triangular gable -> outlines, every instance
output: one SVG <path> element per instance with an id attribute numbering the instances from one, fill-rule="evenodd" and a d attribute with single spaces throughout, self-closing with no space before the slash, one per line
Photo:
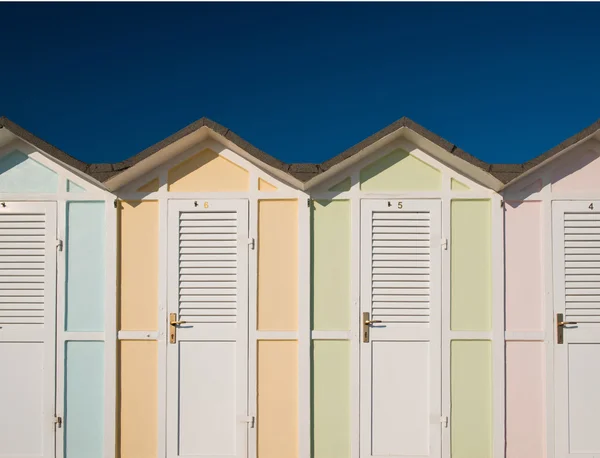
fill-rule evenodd
<path id="1" fill-rule="evenodd" d="M 80 179 L 89 184 L 102 190 L 106 189 L 104 185 L 90 173 L 95 166 L 81 161 L 71 156 L 48 143 L 4 117 L 0 117 L 0 148 L 7 147 L 9 150 L 11 145 L 16 145 L 20 142 L 28 146 L 27 151 L 21 151 L 22 148 L 16 147 L 14 151 L 7 151 L 7 156 L 12 156 L 13 162 L 18 159 L 18 155 L 21 153 L 27 154 L 38 153 L 46 160 L 44 164 L 40 164 L 41 167 L 52 168 L 59 167 L 71 173 Z M 27 167 L 34 167 L 30 169 L 37 173 L 44 173 L 42 169 L 32 164 L 28 164 Z M 75 187 L 83 189 L 74 182 L 72 188 L 69 192 L 81 192 Z M 13 164 L 12 171 L 13 175 L 18 168 L 18 164 Z M 4 161 L 10 161 L 12 158 L 5 157 Z M 33 162 L 41 163 L 41 159 Z M 36 191 L 32 188 L 31 192 Z M 26 164 L 23 160 L 22 164 Z"/>

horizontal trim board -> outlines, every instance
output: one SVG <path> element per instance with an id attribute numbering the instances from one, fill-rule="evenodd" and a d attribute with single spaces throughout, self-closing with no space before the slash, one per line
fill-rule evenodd
<path id="1" fill-rule="evenodd" d="M 544 341 L 546 337 L 546 333 L 542 331 L 505 331 L 505 341 Z"/>
<path id="2" fill-rule="evenodd" d="M 447 334 L 449 340 L 493 340 L 493 331 L 449 331 Z"/>
<path id="3" fill-rule="evenodd" d="M 118 331 L 118 340 L 158 340 L 159 336 L 159 331 Z"/>
<path id="4" fill-rule="evenodd" d="M 64 341 L 105 341 L 105 332 L 72 332 L 66 331 L 62 333 Z"/>
<path id="5" fill-rule="evenodd" d="M 311 339 L 316 340 L 352 340 L 352 331 L 327 331 L 319 330 L 317 331 L 311 331 Z"/>
<path id="6" fill-rule="evenodd" d="M 298 331 L 255 331 L 255 335 L 257 340 L 298 340 Z"/>

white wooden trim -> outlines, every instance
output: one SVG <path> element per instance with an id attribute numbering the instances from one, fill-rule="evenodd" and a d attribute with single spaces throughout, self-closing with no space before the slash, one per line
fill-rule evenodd
<path id="1" fill-rule="evenodd" d="M 105 193 L 0 193 L 0 201 L 26 202 L 39 201 L 46 202 L 69 201 L 87 201 L 91 202 L 96 201 L 103 201 L 107 198 Z"/>
<path id="2" fill-rule="evenodd" d="M 63 337 L 65 342 L 70 341 L 105 341 L 105 332 L 85 332 L 63 331 Z M 105 356 L 105 362 L 106 360 L 106 354 Z"/>
<path id="3" fill-rule="evenodd" d="M 299 335 L 298 331 L 260 331 L 256 330 L 255 333 L 256 340 L 299 340 Z"/>
<path id="4" fill-rule="evenodd" d="M 66 249 L 61 252 L 57 250 L 56 255 L 56 324 L 56 382 L 55 386 L 56 390 L 55 397 L 56 395 L 55 415 L 65 418 L 65 376 L 66 350 L 65 346 L 67 341 L 65 330 L 66 298 Z M 56 238 L 64 241 L 66 232 L 67 218 L 65 201 L 60 201 L 56 203 L 56 225 L 55 230 Z M 64 456 L 64 431 L 60 431 L 55 434 L 55 452 L 57 458 Z"/>
<path id="5" fill-rule="evenodd" d="M 449 339 L 452 340 L 493 340 L 495 334 L 491 331 L 460 331 L 448 330 Z"/>
<path id="6" fill-rule="evenodd" d="M 546 335 L 544 331 L 505 331 L 505 341 L 538 341 L 545 342 Z"/>
<path id="7" fill-rule="evenodd" d="M 105 354 L 104 383 L 105 408 L 104 413 L 104 458 L 115 458 L 116 428 L 117 352 L 116 330 L 117 288 L 117 210 L 113 204 L 114 200 L 110 194 L 106 193 L 105 198 L 105 222 L 106 226 L 105 239 L 105 297 L 104 350 Z"/>
<path id="8" fill-rule="evenodd" d="M 543 259 L 542 263 L 543 269 L 544 296 L 545 312 L 544 319 L 545 327 L 546 381 L 545 391 L 546 395 L 546 450 L 547 458 L 554 458 L 555 453 L 554 422 L 554 339 L 553 331 L 554 329 L 554 303 L 553 262 L 552 202 L 551 185 L 547 177 L 543 182 L 542 194 L 544 195 L 542 211 L 542 222 L 541 235 L 543 242 Z"/>
<path id="9" fill-rule="evenodd" d="M 248 415 L 257 417 L 257 398 L 258 394 L 257 387 L 258 353 L 257 318 L 258 296 L 258 252 L 260 241 L 258 238 L 258 200 L 255 198 L 249 198 L 249 213 L 248 217 L 249 225 L 249 237 L 255 239 L 255 249 L 248 252 L 248 289 L 249 293 L 248 302 L 248 324 L 249 328 L 248 339 L 248 394 Z M 256 458 L 257 454 L 257 428 L 250 428 L 248 432 L 248 458 Z"/>
<path id="10" fill-rule="evenodd" d="M 157 369 L 157 422 L 157 456 L 166 456 L 166 443 L 167 437 L 166 414 L 167 390 L 167 338 L 168 328 L 167 323 L 168 311 L 168 296 L 167 292 L 168 286 L 168 223 L 169 213 L 167 200 L 159 200 L 158 245 L 158 295 L 157 320 L 158 324 L 157 341 L 157 356 L 158 360 Z M 159 190 L 166 191 L 167 183 L 167 171 L 159 173 Z"/>
<path id="11" fill-rule="evenodd" d="M 351 458 L 359 458 L 360 454 L 360 374 L 361 367 L 360 356 L 360 282 L 361 278 L 360 265 L 360 255 L 361 201 L 359 197 L 360 185 L 360 179 L 359 172 L 357 171 L 351 175 L 351 191 L 352 197 L 350 201 L 351 209 L 351 242 L 350 246 L 351 252 L 350 260 L 351 264 L 351 308 L 350 331 L 351 335 L 350 364 L 350 409 L 351 417 L 350 421 L 351 435 Z"/>
<path id="12" fill-rule="evenodd" d="M 298 280 L 298 378 L 298 439 L 299 443 L 298 458 L 311 458 L 311 349 L 312 345 L 311 338 L 311 321 L 310 280 L 311 273 L 310 208 L 302 204 L 309 196 L 301 192 L 298 196 L 298 247 L 299 251 Z"/>
<path id="13" fill-rule="evenodd" d="M 210 200 L 238 200 L 242 199 L 247 200 L 253 197 L 263 200 L 279 200 L 288 199 L 290 200 L 298 198 L 298 193 L 291 191 L 282 191 L 264 192 L 255 191 L 233 192 L 214 192 L 210 193 L 206 192 L 199 193 L 177 192 L 160 192 L 144 193 L 137 192 L 117 193 L 118 197 L 123 200 L 137 201 L 144 200 L 158 200 L 162 199 L 177 200 L 199 200 L 203 199 Z"/>
<path id="14" fill-rule="evenodd" d="M 504 216 L 505 212 L 501 196 L 495 194 L 490 201 L 492 208 L 491 222 L 492 264 L 492 345 L 493 375 L 492 379 L 493 401 L 493 455 L 497 458 L 504 458 L 506 446 L 505 431 L 505 343 L 504 339 L 505 325 L 504 294 L 505 289 L 504 280 Z"/>
<path id="15" fill-rule="evenodd" d="M 311 333 L 311 340 L 352 340 L 353 336 L 353 331 L 329 331 L 313 330 Z"/>
<path id="16" fill-rule="evenodd" d="M 159 340 L 159 331 L 118 331 L 118 341 L 137 340 L 146 340 L 155 341 Z"/>
<path id="17" fill-rule="evenodd" d="M 441 454 L 442 458 L 450 458 L 451 440 L 451 401 L 450 378 L 451 373 L 450 358 L 452 336 L 450 328 L 451 324 L 450 316 L 451 300 L 451 279 L 450 275 L 451 267 L 451 247 L 452 241 L 450 236 L 451 232 L 451 198 L 447 195 L 442 198 L 441 218 L 442 220 L 442 236 L 447 242 L 447 249 L 441 251 L 442 270 L 441 289 L 441 371 L 441 375 L 442 381 L 441 386 L 442 416 L 448 417 L 449 421 L 449 427 L 442 429 L 442 446 Z M 449 190 L 450 184 L 448 179 L 444 189 Z"/>

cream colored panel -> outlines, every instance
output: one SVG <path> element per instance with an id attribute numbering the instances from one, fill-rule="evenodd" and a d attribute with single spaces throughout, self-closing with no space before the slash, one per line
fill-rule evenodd
<path id="1" fill-rule="evenodd" d="M 169 192 L 240 192 L 249 190 L 249 172 L 211 150 L 206 149 L 170 169 L 168 175 Z"/>
<path id="2" fill-rule="evenodd" d="M 294 458 L 298 456 L 298 350 L 296 341 L 258 341 L 258 410 L 257 414 L 258 442 L 258 458 Z"/>
<path id="3" fill-rule="evenodd" d="M 121 341 L 120 346 L 120 375 L 118 396 L 120 403 L 118 436 L 120 436 L 120 458 L 152 458 L 157 456 L 157 373 L 157 342 L 151 341 Z"/>
<path id="4" fill-rule="evenodd" d="M 297 330 L 298 302 L 298 205 L 296 200 L 260 200 L 259 205 L 258 244 L 258 300 L 257 325 L 259 330 Z"/>
<path id="5" fill-rule="evenodd" d="M 120 207 L 119 216 L 120 238 L 119 242 L 120 298 L 119 320 L 121 330 L 157 330 L 158 300 L 158 240 L 159 204 L 155 201 L 122 201 Z"/>
<path id="6" fill-rule="evenodd" d="M 277 187 L 264 180 L 260 177 L 258 180 L 258 189 L 259 191 L 268 192 L 273 192 L 277 190 Z"/>

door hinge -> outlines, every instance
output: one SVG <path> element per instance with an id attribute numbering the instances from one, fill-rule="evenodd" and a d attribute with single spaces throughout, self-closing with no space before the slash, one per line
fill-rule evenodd
<path id="1" fill-rule="evenodd" d="M 307 200 L 307 207 L 309 207 L 310 209 L 311 204 L 311 200 L 309 197 Z"/>
<path id="2" fill-rule="evenodd" d="M 249 238 L 248 241 L 248 245 L 252 251 L 253 250 L 255 249 L 255 238 Z"/>
<path id="3" fill-rule="evenodd" d="M 241 416 L 243 417 L 239 417 L 239 421 L 243 423 L 247 423 L 251 429 L 255 427 L 255 416 Z"/>
<path id="4" fill-rule="evenodd" d="M 57 238 L 56 243 L 57 250 L 62 252 L 63 250 L 63 241 Z"/>
<path id="5" fill-rule="evenodd" d="M 443 238 L 441 241 L 441 247 L 443 250 L 447 250 L 448 248 L 448 240 L 447 238 Z"/>
<path id="6" fill-rule="evenodd" d="M 448 416 L 442 416 L 440 419 L 440 421 L 444 428 L 448 428 L 449 419 Z"/>
<path id="7" fill-rule="evenodd" d="M 62 423 L 63 421 L 61 416 L 55 416 L 54 419 L 54 423 L 57 428 L 62 428 Z"/>

